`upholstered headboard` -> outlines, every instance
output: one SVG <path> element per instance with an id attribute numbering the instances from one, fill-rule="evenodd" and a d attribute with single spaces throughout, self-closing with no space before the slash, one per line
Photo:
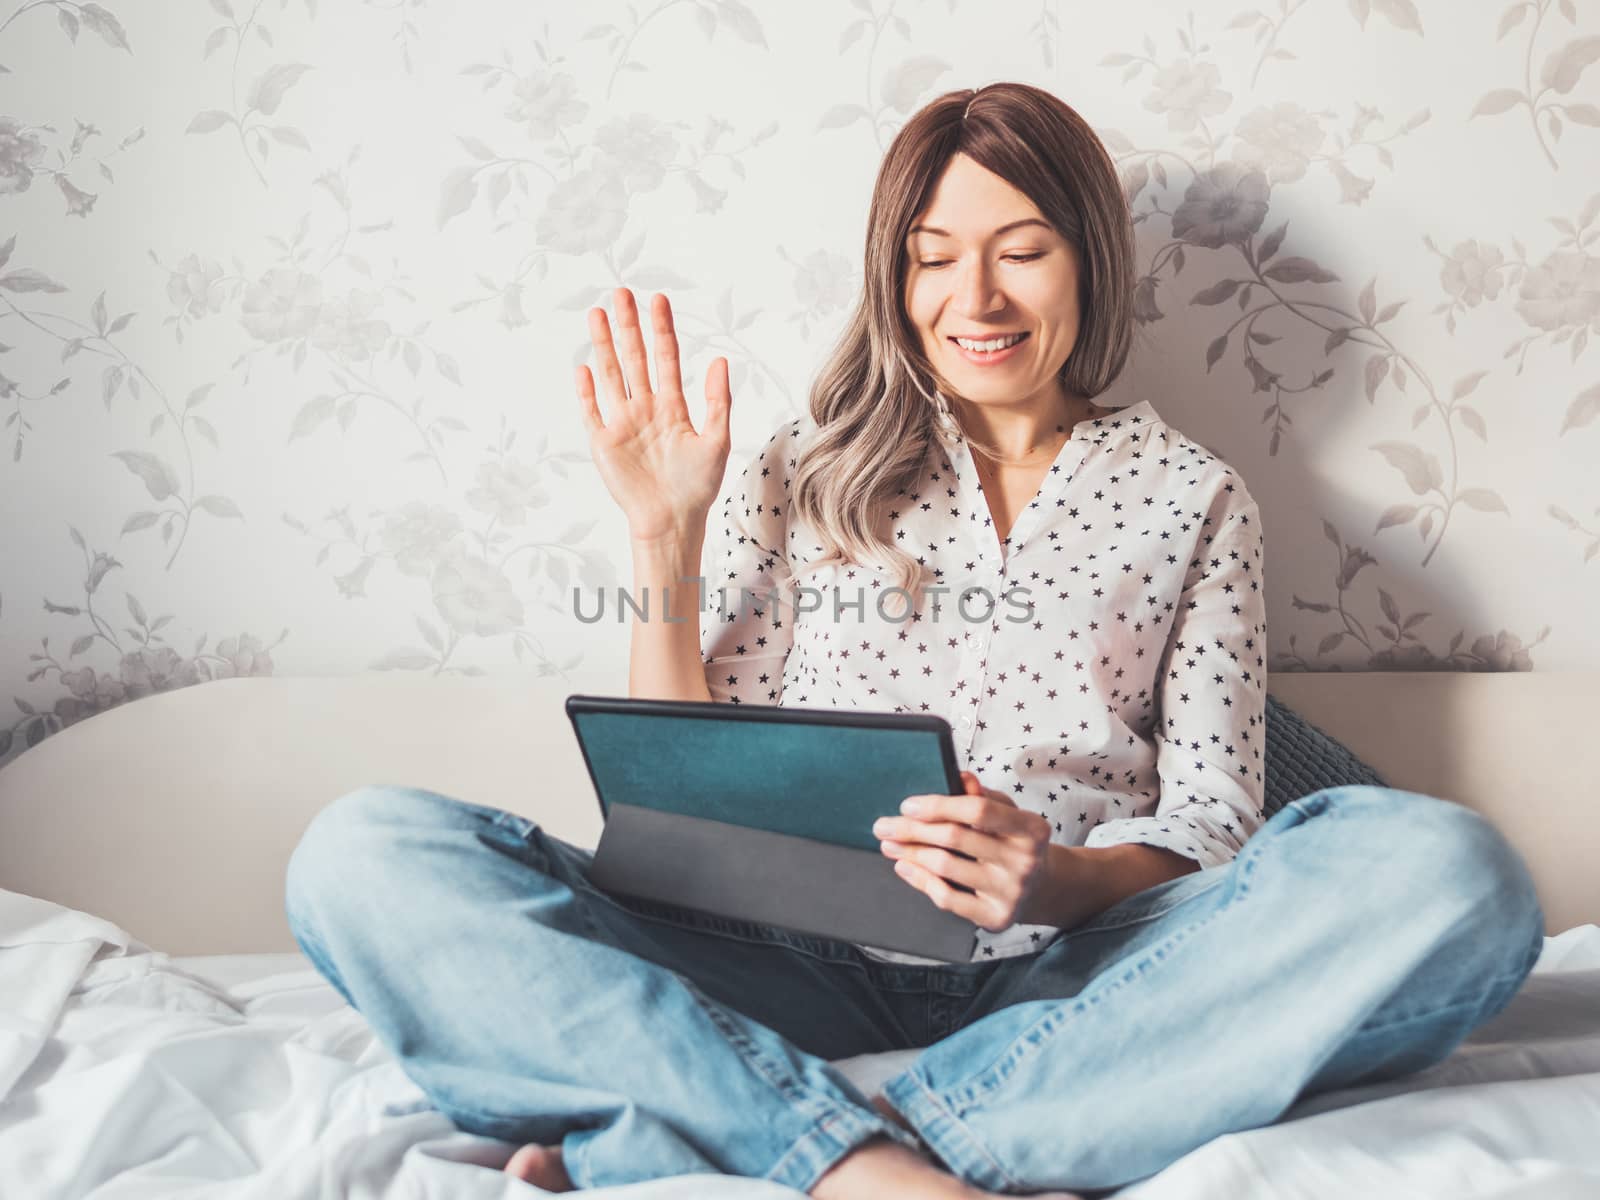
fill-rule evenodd
<path id="1" fill-rule="evenodd" d="M 283 872 L 290 852 L 313 813 L 342 793 L 368 783 L 406 783 L 521 813 L 577 844 L 593 846 L 601 825 L 593 793 L 562 705 L 568 693 L 606 689 L 559 677 L 432 677 L 377 673 L 347 677 L 239 678 L 191 686 L 119 706 L 50 737 L 0 771 L 0 885 L 104 916 L 153 947 L 177 954 L 293 950 L 282 909 Z M 1600 794 L 1600 739 L 1588 728 L 1600 701 L 1600 672 L 1547 673 L 1279 673 L 1269 681 L 1271 694 L 1345 744 L 1392 785 L 1465 803 L 1492 819 L 1529 860 L 1552 932 L 1600 920 Z"/>

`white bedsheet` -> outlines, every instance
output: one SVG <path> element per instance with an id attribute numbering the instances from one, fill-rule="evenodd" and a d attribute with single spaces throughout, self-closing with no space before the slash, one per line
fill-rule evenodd
<path id="1" fill-rule="evenodd" d="M 285 1199 L 340 1196 L 513 1200 L 547 1193 L 498 1172 L 513 1147 L 455 1130 L 404 1075 L 364 1022 L 299 954 L 172 958 L 97 917 L 0 888 L 0 1199 L 144 1200 L 216 1196 Z M 1395 1083 L 1311 1097 L 1272 1126 L 1220 1137 L 1118 1195 L 1119 1200 L 1346 1200 L 1350 1197 L 1558 1200 L 1600 1197 L 1600 926 L 1586 925 L 1549 939 L 1533 975 L 1509 1008 L 1438 1066 Z M 590 1192 L 628 1200 L 791 1200 L 801 1193 L 758 1180 L 703 1174 Z M 852 1077 L 863 1083 L 894 1060 L 851 1060 Z"/>

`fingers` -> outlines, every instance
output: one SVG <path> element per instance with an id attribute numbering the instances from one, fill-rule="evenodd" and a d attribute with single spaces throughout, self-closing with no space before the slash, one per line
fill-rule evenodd
<path id="1" fill-rule="evenodd" d="M 665 294 L 657 293 L 652 297 L 651 322 L 655 339 L 657 384 L 661 392 L 674 395 L 682 395 L 682 383 L 680 369 L 679 346 L 670 305 Z"/>
<path id="2" fill-rule="evenodd" d="M 670 303 L 664 293 L 654 293 L 651 303 L 651 321 L 656 357 L 656 384 L 652 387 L 642 327 L 632 291 L 621 286 L 613 291 L 618 330 L 615 341 L 605 309 L 598 307 L 589 309 L 588 320 L 600 378 L 609 404 L 617 409 L 635 400 L 661 395 L 676 400 L 684 410 L 680 350 Z M 730 436 L 731 393 L 727 358 L 714 359 L 705 381 L 707 401 L 705 431 Z M 592 377 L 580 367 L 576 382 L 584 415 L 592 430 L 604 424 L 595 398 Z"/>
<path id="3" fill-rule="evenodd" d="M 940 846 L 975 859 L 997 859 L 1005 853 L 1006 847 L 1004 839 L 960 823 L 922 821 L 903 818 L 880 818 L 873 826 L 873 834 L 883 840 Z"/>
<path id="4" fill-rule="evenodd" d="M 708 371 L 705 382 L 706 406 L 706 431 L 714 431 L 726 438 L 730 437 L 731 393 L 729 383 L 729 372 L 727 358 L 718 357 Z"/>
<path id="5" fill-rule="evenodd" d="M 993 873 L 986 864 L 957 854 L 940 847 L 885 841 L 883 853 L 897 862 L 914 864 L 944 879 L 976 890 L 992 881 Z"/>
<path id="6" fill-rule="evenodd" d="M 615 290 L 615 305 L 619 330 L 619 349 L 631 399 L 644 399 L 654 394 L 649 375 L 648 362 L 638 310 L 631 290 L 620 287 Z"/>
<path id="7" fill-rule="evenodd" d="M 587 430 L 592 434 L 605 427 L 604 422 L 597 404 L 593 384 L 593 378 L 588 368 L 580 365 L 575 370 L 575 381 L 580 403 L 580 408 Z"/>
<path id="8" fill-rule="evenodd" d="M 960 772 L 965 794 L 972 795 L 985 796 L 1005 806 L 1016 807 L 1013 801 L 1006 795 L 994 789 L 984 787 L 973 772 L 964 770 Z"/>
<path id="9" fill-rule="evenodd" d="M 871 830 L 880 837 L 901 837 L 901 830 L 916 829 L 920 842 L 939 842 L 975 853 L 988 842 L 1002 842 L 1008 838 L 1037 838 L 1039 821 L 1051 824 L 1037 813 L 1017 806 L 1009 796 L 985 791 L 985 795 L 911 795 L 905 800 L 915 803 L 915 810 L 909 811 L 902 804 L 900 818 L 878 818 Z M 930 833 L 938 829 L 938 839 Z"/>
<path id="10" fill-rule="evenodd" d="M 591 340 L 594 347 L 599 373 L 611 411 L 615 413 L 625 405 L 628 399 L 627 386 L 613 345 L 608 321 L 604 309 L 596 307 L 589 310 L 588 317 Z"/>
<path id="11" fill-rule="evenodd" d="M 901 812 L 924 820 L 937 819 L 958 822 L 986 832 L 1001 835 L 1021 832 L 1025 824 L 1023 811 L 1019 809 L 1007 798 L 997 793 L 992 796 L 986 791 L 982 794 L 967 793 L 950 795 L 922 794 L 909 797 L 902 804 Z"/>
<path id="12" fill-rule="evenodd" d="M 956 914 L 991 932 L 1000 932 L 1013 924 L 1013 915 L 1005 903 L 983 892 L 965 890 L 914 863 L 900 861 L 895 864 L 895 871 L 903 880 L 925 894 L 937 908 Z"/>

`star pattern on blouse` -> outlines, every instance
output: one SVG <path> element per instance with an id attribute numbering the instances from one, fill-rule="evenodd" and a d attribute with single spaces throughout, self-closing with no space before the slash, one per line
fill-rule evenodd
<path id="1" fill-rule="evenodd" d="M 821 546 L 788 515 L 805 418 L 785 422 L 749 461 L 722 505 L 713 583 L 721 586 L 702 623 L 702 658 L 713 699 L 725 702 L 935 713 L 949 721 L 961 764 L 1021 807 L 1047 816 L 1057 843 L 1094 847 L 1130 843 L 1158 845 L 1212 867 L 1229 862 L 1263 820 L 1266 644 L 1262 532 L 1257 507 L 1237 473 L 1217 455 L 1165 424 L 1147 401 L 1077 425 L 1002 539 L 965 440 L 931 439 L 917 475 L 895 490 L 885 507 L 883 532 L 925 572 L 919 599 L 905 618 L 879 600 L 896 579 L 885 566 L 835 562 L 806 575 L 823 558 Z M 1053 927 L 1016 925 L 996 935 L 980 929 L 974 953 L 986 958 L 1035 951 Z M 813 609 L 798 611 L 800 585 L 813 589 Z M 873 947 L 876 957 L 921 961 Z"/>

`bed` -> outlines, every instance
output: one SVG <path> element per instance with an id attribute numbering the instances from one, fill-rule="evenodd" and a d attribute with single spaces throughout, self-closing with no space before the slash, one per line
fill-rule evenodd
<path id="1" fill-rule="evenodd" d="M 368 782 L 408 783 L 517 812 L 584 846 L 598 839 L 599 812 L 560 704 L 576 687 L 563 678 L 373 676 L 229 679 L 192 686 L 113 708 L 41 742 L 0 772 L 0 1197 L 404 1197 L 525 1197 L 543 1193 L 498 1171 L 514 1147 L 456 1130 L 406 1077 L 366 1025 L 296 950 L 281 911 L 286 858 L 312 815 L 333 798 Z M 1600 753 L 1587 727 L 1600 695 L 1600 673 L 1350 673 L 1275 675 L 1272 694 L 1355 751 L 1391 784 L 1468 804 L 1493 819 L 1529 861 L 1547 917 L 1545 951 L 1517 998 L 1440 1065 L 1398 1081 L 1305 1098 L 1273 1125 L 1222 1136 L 1115 1195 L 1126 1200 L 1361 1197 L 1591 1198 L 1600 1194 L 1600 994 Z M 766 1181 L 704 1174 L 598 1191 L 622 1198 L 798 1197 Z M 846 1059 L 842 1069 L 868 1090 L 901 1066 L 911 1052 Z"/>

